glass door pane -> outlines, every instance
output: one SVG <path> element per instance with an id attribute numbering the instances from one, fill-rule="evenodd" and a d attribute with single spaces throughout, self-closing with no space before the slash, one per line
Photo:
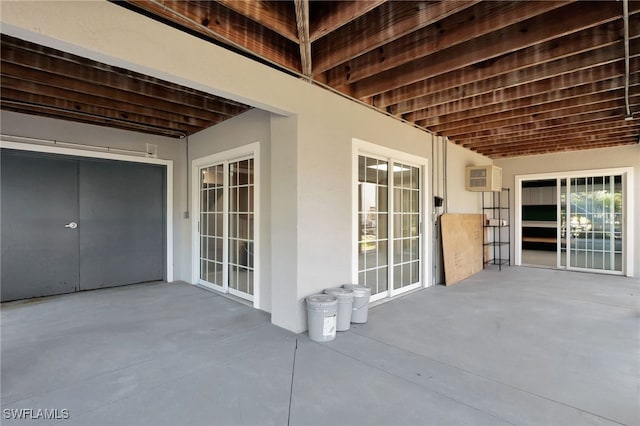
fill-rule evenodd
<path id="1" fill-rule="evenodd" d="M 368 286 L 374 295 L 388 291 L 388 162 L 360 155 L 358 168 L 359 172 L 358 183 L 358 220 L 359 224 L 358 245 L 358 280 L 359 284 Z"/>
<path id="2" fill-rule="evenodd" d="M 224 220 L 224 164 L 219 164 L 213 166 L 202 168 L 200 174 L 200 279 L 208 283 L 224 287 L 223 274 Z"/>
<path id="3" fill-rule="evenodd" d="M 560 243 L 560 255 L 559 266 L 562 268 L 566 268 L 567 264 L 567 245 L 569 228 L 568 230 L 567 216 L 571 213 L 567 209 L 567 183 L 568 179 L 562 178 L 560 182 L 560 234 L 561 238 Z"/>
<path id="4" fill-rule="evenodd" d="M 420 206 L 420 168 L 398 163 L 393 163 L 393 270 L 393 289 L 397 290 L 420 282 L 420 225 L 421 221 Z"/>
<path id="5" fill-rule="evenodd" d="M 622 175 L 615 176 L 603 176 L 571 178 L 569 189 L 568 241 L 568 266 L 571 268 L 601 270 L 616 272 L 622 272 L 622 254 L 623 240 L 622 225 L 623 221 L 622 212 Z"/>
<path id="6" fill-rule="evenodd" d="M 228 284 L 230 293 L 237 293 L 242 297 L 254 295 L 254 265 L 253 261 L 254 245 L 254 190 L 255 186 L 254 177 L 254 159 L 247 159 L 229 163 L 228 177 L 229 181 L 229 203 L 228 207 L 229 221 L 229 239 Z"/>

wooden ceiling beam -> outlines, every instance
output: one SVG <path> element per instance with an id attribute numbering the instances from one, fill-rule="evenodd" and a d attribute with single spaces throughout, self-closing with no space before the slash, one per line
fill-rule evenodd
<path id="1" fill-rule="evenodd" d="M 478 2 L 478 0 L 462 0 L 458 1 L 441 1 L 435 2 L 413 1 L 390 1 L 382 4 L 365 15 L 330 33 L 313 43 L 313 53 L 314 73 L 318 74 L 399 38 L 405 35 L 427 26 L 464 9 Z"/>
<path id="2" fill-rule="evenodd" d="M 30 64 L 32 68 L 45 68 L 49 70 L 56 69 L 61 71 L 81 67 L 103 75 L 109 75 L 111 80 L 116 79 L 130 79 L 151 87 L 156 87 L 174 96 L 188 96 L 203 97 L 228 106 L 236 106 L 242 108 L 247 108 L 244 104 L 228 99 L 224 99 L 192 88 L 161 80 L 144 74 L 98 62 L 65 52 L 21 40 L 2 34 L 1 39 L 1 49 L 3 60 L 22 65 Z"/>
<path id="3" fill-rule="evenodd" d="M 521 104 L 492 113 L 488 111 L 478 115 L 465 118 L 464 114 L 460 114 L 453 119 L 434 125 L 426 125 L 429 121 L 421 121 L 431 130 L 439 133 L 448 134 L 453 134 L 453 132 L 463 131 L 467 127 L 481 125 L 488 127 L 492 127 L 497 123 L 501 123 L 507 120 L 515 119 L 528 120 L 534 120 L 542 114 L 558 111 L 562 111 L 570 108 L 579 107 L 583 107 L 606 101 L 620 101 L 624 99 L 624 87 L 611 88 L 594 92 L 590 90 L 585 90 L 586 94 L 579 95 L 569 98 L 544 102 L 537 102 L 524 100 Z M 632 96 L 640 94 L 640 85 L 635 85 L 631 87 L 630 94 Z"/>
<path id="4" fill-rule="evenodd" d="M 3 75 L 0 79 L 0 93 L 3 98 L 16 99 L 21 99 L 21 95 L 27 94 L 31 96 L 40 95 L 52 98 L 62 99 L 78 105 L 74 108 L 79 109 L 86 105 L 97 108 L 103 108 L 116 111 L 124 118 L 130 114 L 137 116 L 160 119 L 177 124 L 183 124 L 203 128 L 211 127 L 212 123 L 226 117 L 219 114 L 215 120 L 205 120 L 195 117 L 159 109 L 128 103 L 116 98 L 97 96 L 88 93 L 65 89 L 58 86 L 53 86 Z"/>
<path id="5" fill-rule="evenodd" d="M 608 143 L 604 143 L 581 145 L 559 146 L 555 147 L 553 146 L 549 146 L 544 149 L 515 151 L 500 153 L 496 153 L 489 156 L 493 159 L 508 158 L 526 156 L 539 155 L 563 152 L 568 152 L 582 150 L 604 148 L 626 145 L 632 145 L 636 143 L 632 140 L 627 140 L 623 141 L 616 141 Z"/>
<path id="6" fill-rule="evenodd" d="M 631 138 L 638 135 L 635 132 L 629 130 L 625 131 L 620 131 L 604 132 L 597 135 L 582 136 L 580 135 L 568 135 L 564 138 L 553 139 L 549 139 L 544 142 L 523 140 L 517 143 L 506 144 L 499 146 L 488 147 L 482 146 L 473 148 L 474 151 L 486 153 L 505 152 L 517 150 L 521 150 L 524 148 L 535 148 L 553 145 L 565 145 L 585 143 L 602 143 L 611 142 L 623 138 Z"/>
<path id="7" fill-rule="evenodd" d="M 421 29 L 355 58 L 327 71 L 326 82 L 335 88 L 356 82 L 362 79 L 396 67 L 413 60 L 427 56 L 455 45 L 490 33 L 567 4 L 575 0 L 553 2 L 547 1 L 524 2 L 520 1 L 486 2 L 479 3 L 446 18 L 436 23 Z"/>
<path id="8" fill-rule="evenodd" d="M 230 9 L 279 34 L 295 43 L 299 41 L 295 17 L 295 11 L 290 2 L 280 1 L 250 0 L 215 0 L 225 7 Z"/>
<path id="9" fill-rule="evenodd" d="M 182 131 L 176 131 L 169 129 L 160 129 L 134 123 L 124 123 L 118 120 L 113 120 L 103 117 L 88 118 L 87 116 L 70 112 L 67 113 L 42 107 L 33 106 L 27 107 L 20 106 L 9 103 L 0 99 L 0 109 L 20 113 L 32 115 L 44 116 L 44 117 L 102 126 L 130 131 L 134 131 L 149 134 L 178 138 L 182 136 Z"/>
<path id="10" fill-rule="evenodd" d="M 433 108 L 429 111 L 423 110 L 407 114 L 402 117 L 413 122 L 421 120 L 425 120 L 429 127 L 449 123 L 483 117 L 485 115 L 503 113 L 530 106 L 537 106 L 563 100 L 575 99 L 581 96 L 598 94 L 613 90 L 624 88 L 624 76 L 618 76 L 596 82 L 577 85 L 567 88 L 549 91 L 539 95 L 529 96 L 523 96 L 512 100 L 497 102 L 490 100 L 484 105 L 475 107 L 469 102 L 459 101 L 439 106 L 441 108 Z M 634 85 L 640 84 L 640 73 L 635 73 L 629 82 Z M 461 104 L 469 105 L 466 110 L 460 110 Z M 444 112 L 454 110 L 454 112 Z"/>
<path id="11" fill-rule="evenodd" d="M 503 135 L 521 131 L 533 130 L 544 131 L 571 125 L 576 125 L 588 123 L 597 124 L 598 121 L 611 119 L 624 120 L 621 113 L 623 107 L 619 103 L 607 109 L 603 109 L 603 105 L 599 105 L 590 107 L 592 112 L 585 111 L 581 113 L 568 115 L 546 119 L 542 119 L 524 123 L 518 122 L 498 127 L 476 129 L 467 133 L 449 137 L 458 142 L 463 143 L 468 139 L 486 136 L 493 136 L 497 138 Z"/>
<path id="12" fill-rule="evenodd" d="M 52 78 L 56 75 L 56 81 L 67 80 L 67 88 L 74 81 L 81 82 L 89 94 L 92 87 L 96 85 L 110 88 L 117 91 L 131 94 L 130 102 L 145 105 L 152 99 L 159 99 L 182 113 L 189 114 L 192 108 L 192 114 L 206 119 L 212 113 L 234 116 L 246 110 L 247 106 L 233 102 L 228 102 L 218 97 L 201 92 L 197 93 L 193 91 L 180 91 L 179 86 L 170 84 L 160 84 L 144 80 L 139 80 L 136 75 L 127 74 L 123 75 L 118 73 L 117 69 L 111 72 L 86 66 L 79 66 L 71 61 L 40 55 L 35 55 L 29 52 L 14 49 L 3 44 L 0 53 L 2 64 L 1 72 L 19 77 L 22 73 L 35 76 L 31 80 L 39 78 Z M 40 76 L 38 70 L 48 73 Z"/>
<path id="13" fill-rule="evenodd" d="M 495 90 L 509 88 L 600 66 L 619 61 L 623 58 L 622 45 L 607 42 L 604 47 L 597 44 L 596 40 L 579 37 L 573 45 L 563 44 L 566 48 L 566 55 L 548 57 L 548 62 L 539 63 L 540 51 L 536 49 L 527 49 L 527 53 L 517 52 L 483 67 L 469 67 L 415 83 L 374 96 L 374 104 L 378 107 L 386 108 L 388 106 L 415 99 L 418 105 L 430 106 L 468 97 L 489 93 Z M 640 56 L 640 43 L 631 43 L 631 57 Z M 582 45 L 588 45 L 596 42 L 594 48 L 581 49 Z"/>
<path id="14" fill-rule="evenodd" d="M 589 114 L 591 121 L 577 120 L 572 119 L 564 122 L 556 120 L 547 128 L 531 123 L 520 126 L 486 129 L 483 131 L 468 135 L 455 140 L 464 145 L 495 143 L 500 143 L 501 140 L 518 139 L 522 138 L 525 139 L 533 138 L 537 135 L 547 134 L 556 136 L 569 134 L 575 129 L 586 129 L 587 127 L 598 130 L 603 130 L 620 125 L 626 120 L 621 120 L 620 115 L 613 112 L 607 112 L 604 114 Z"/>
<path id="15" fill-rule="evenodd" d="M 464 126 L 448 129 L 446 132 L 438 131 L 438 133 L 456 140 L 458 136 L 489 128 L 498 128 L 503 127 L 516 126 L 530 123 L 545 122 L 549 120 L 560 119 L 602 111 L 606 111 L 620 109 L 620 115 L 623 119 L 624 101 L 622 97 L 617 98 L 610 98 L 600 102 L 596 102 L 586 105 L 581 105 L 577 106 L 573 105 L 563 108 L 536 113 L 520 117 L 499 119 L 490 123 L 469 123 Z M 640 103 L 640 95 L 630 96 L 630 101 L 632 105 Z"/>
<path id="16" fill-rule="evenodd" d="M 61 75 L 2 61 L 1 71 L 4 75 L 34 82 L 46 81 L 48 85 L 55 86 L 69 90 L 78 91 L 107 98 L 111 98 L 136 105 L 171 111 L 187 116 L 191 116 L 208 121 L 218 120 L 219 112 L 202 108 L 196 108 L 195 105 L 181 104 L 176 101 L 168 100 L 161 97 L 161 93 L 165 93 L 165 97 L 169 94 L 165 91 L 158 93 L 139 93 L 133 88 L 124 85 L 119 88 L 119 84 L 111 85 L 96 84 L 99 80 L 95 81 L 80 79 L 76 76 Z M 74 73 L 82 74 L 82 69 L 73 69 Z M 233 110 L 241 112 L 238 108 L 234 106 Z M 199 101 L 203 104 L 203 98 Z"/>
<path id="17" fill-rule="evenodd" d="M 523 141 L 545 141 L 552 138 L 559 139 L 565 138 L 569 135 L 584 135 L 589 136 L 598 134 L 604 132 L 618 131 L 625 130 L 638 131 L 638 125 L 623 120 L 615 119 L 597 121 L 598 124 L 589 123 L 575 124 L 564 127 L 560 127 L 549 130 L 541 130 L 521 132 L 503 135 L 498 138 L 494 137 L 488 137 L 480 139 L 466 139 L 459 144 L 467 148 L 484 147 L 491 147 L 516 143 Z"/>
<path id="18" fill-rule="evenodd" d="M 275 32 L 268 29 L 248 18 L 227 8 L 216 2 L 199 1 L 159 0 L 153 2 L 142 0 L 127 0 L 128 3 L 151 14 L 168 20 L 187 29 L 240 49 L 246 52 L 265 59 L 285 68 L 298 72 L 301 70 L 297 44 Z"/>
<path id="19" fill-rule="evenodd" d="M 612 63 L 534 82 L 506 88 L 500 88 L 484 94 L 447 101 L 443 99 L 445 95 L 432 97 L 434 104 L 430 107 L 402 114 L 402 117 L 410 121 L 425 120 L 429 122 L 443 116 L 469 112 L 470 118 L 477 110 L 507 108 L 520 103 L 524 99 L 540 102 L 556 100 L 565 97 L 589 87 L 602 88 L 608 87 L 612 88 L 621 87 L 624 83 L 624 64 L 622 60 Z M 640 80 L 640 75 L 637 73 L 632 75 L 632 81 Z M 634 58 L 631 62 L 640 65 L 640 58 Z M 402 106 L 399 104 L 391 108 L 392 113 Z M 409 107 L 406 103 L 403 108 Z"/>
<path id="20" fill-rule="evenodd" d="M 530 154 L 535 152 L 539 153 L 543 153 L 562 148 L 587 149 L 591 149 L 597 146 L 611 146 L 629 143 L 637 139 L 637 135 L 613 133 L 604 137 L 590 138 L 582 138 L 578 137 L 561 140 L 550 140 L 544 143 L 525 144 L 506 146 L 490 149 L 480 148 L 471 150 L 480 154 L 493 158 L 498 155 L 513 155 L 514 153 L 527 152 Z"/>
<path id="21" fill-rule="evenodd" d="M 359 81 L 355 83 L 354 94 L 359 98 L 376 95 L 433 77 L 478 63 L 485 63 L 491 59 L 523 49 L 620 18 L 620 6 L 614 2 L 599 2 L 597 7 L 587 7 L 577 2 L 516 24 L 503 29 L 418 59 Z M 640 1 L 630 6 L 630 12 L 637 12 L 640 8 Z"/>
<path id="22" fill-rule="evenodd" d="M 300 56 L 301 60 L 302 74 L 311 78 L 312 72 L 311 42 L 309 36 L 309 0 L 294 0 L 295 8 L 295 12 L 299 42 Z"/>
<path id="23" fill-rule="evenodd" d="M 326 2 L 321 2 L 314 6 L 317 8 L 321 7 L 325 10 L 312 10 L 312 17 L 310 37 L 311 43 L 331 33 L 357 19 L 379 6 L 388 0 L 363 0 L 348 1 Z"/>
<path id="24" fill-rule="evenodd" d="M 516 144 L 494 148 L 479 148 L 473 150 L 484 155 L 491 157 L 498 154 L 504 155 L 519 152 L 544 152 L 553 149 L 573 147 L 580 149 L 591 148 L 595 146 L 600 146 L 612 144 L 618 144 L 628 142 L 632 142 L 633 138 L 638 136 L 631 133 L 614 133 L 610 134 L 604 134 L 599 136 L 587 137 L 572 137 L 562 140 L 551 140 L 546 143 L 528 143 Z"/>
<path id="25" fill-rule="evenodd" d="M 86 104 L 81 104 L 64 99 L 22 92 L 18 99 L 13 99 L 4 95 L 7 93 L 2 88 L 2 102 L 6 104 L 15 102 L 14 106 L 26 107 L 27 105 L 43 110 L 48 108 L 61 114 L 72 116 L 84 116 L 85 120 L 94 121 L 102 123 L 102 118 L 112 121 L 117 121 L 127 126 L 134 123 L 160 129 L 167 129 L 176 132 L 182 132 L 187 134 L 191 134 L 200 130 L 200 127 L 190 125 L 182 123 L 176 123 L 161 119 L 129 113 L 124 114 L 120 111 L 107 108 L 98 107 Z"/>

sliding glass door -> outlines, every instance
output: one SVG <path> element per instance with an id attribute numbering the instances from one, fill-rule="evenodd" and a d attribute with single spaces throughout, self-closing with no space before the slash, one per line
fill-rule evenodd
<path id="1" fill-rule="evenodd" d="M 623 250 L 624 244 L 623 219 L 623 180 L 621 175 L 611 175 L 607 176 L 592 176 L 563 179 L 562 186 L 562 194 L 565 199 L 562 203 L 561 224 L 565 243 L 563 250 L 562 266 L 572 269 L 581 269 L 619 273 L 623 273 Z"/>
<path id="2" fill-rule="evenodd" d="M 393 289 L 397 290 L 415 285 L 420 283 L 421 249 L 421 234 L 420 230 L 421 222 L 421 215 L 420 202 L 421 198 L 420 185 L 420 168 L 393 162 L 393 181 L 394 185 L 393 204 Z"/>
<path id="3" fill-rule="evenodd" d="M 199 227 L 200 247 L 200 260 L 199 283 L 235 295 L 248 300 L 253 300 L 254 290 L 254 188 L 254 158 L 245 158 L 207 166 L 199 168 L 200 184 L 200 223 Z"/>
<path id="4" fill-rule="evenodd" d="M 628 187 L 630 170 L 616 169 L 575 172 L 555 175 L 549 174 L 517 177 L 520 191 L 519 243 L 519 264 L 614 274 L 633 274 L 633 246 L 626 241 L 627 232 L 633 225 L 634 218 L 630 216 L 633 203 L 632 192 Z"/>
<path id="5" fill-rule="evenodd" d="M 387 159 L 376 158 L 372 156 L 358 155 L 358 211 L 358 283 L 369 287 L 372 291 L 372 300 L 394 295 L 421 286 L 422 280 L 422 234 L 421 230 L 422 216 L 422 171 L 421 167 Z"/>

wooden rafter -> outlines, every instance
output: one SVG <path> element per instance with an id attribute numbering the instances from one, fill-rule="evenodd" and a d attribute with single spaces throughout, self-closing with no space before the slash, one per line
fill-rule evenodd
<path id="1" fill-rule="evenodd" d="M 620 46 L 614 45 L 607 45 L 606 47 L 584 51 L 575 54 L 553 58 L 548 62 L 527 61 L 519 67 L 509 71 L 494 71 L 494 65 L 478 68 L 474 74 L 473 68 L 465 69 L 422 81 L 406 86 L 400 90 L 393 90 L 374 97 L 374 104 L 378 106 L 390 105 L 417 98 L 421 98 L 425 105 L 436 105 L 467 97 L 480 95 L 497 90 L 534 82 L 567 74 L 572 74 L 577 71 L 590 69 L 615 62 L 620 61 Z M 632 48 L 632 57 L 640 55 L 640 47 L 636 43 Z M 519 62 L 520 52 L 509 55 L 514 61 Z M 436 93 L 450 89 L 454 90 L 447 95 L 441 96 Z"/>
<path id="2" fill-rule="evenodd" d="M 567 4 L 569 1 L 558 2 L 536 1 L 530 2 L 515 1 L 511 2 L 481 2 L 439 21 L 437 25 L 428 26 L 407 35 L 327 71 L 326 82 L 333 87 L 339 87 L 356 82 L 365 78 L 396 67 L 419 58 L 427 56 L 450 47 L 490 33 Z"/>
<path id="3" fill-rule="evenodd" d="M 574 117 L 581 118 L 591 113 L 597 113 L 605 111 L 610 111 L 617 112 L 621 107 L 621 103 L 619 99 L 614 99 L 610 100 L 605 100 L 588 105 L 580 105 L 563 108 L 550 111 L 541 112 L 534 117 L 522 119 L 518 117 L 514 118 L 504 118 L 496 121 L 489 125 L 469 123 L 466 126 L 458 127 L 446 133 L 450 137 L 454 139 L 463 139 L 464 135 L 489 128 L 498 127 L 509 127 L 525 125 L 530 123 L 541 126 L 538 129 L 544 128 L 539 123 L 548 123 L 554 120 L 562 120 Z M 637 106 L 640 102 L 640 96 L 630 98 L 632 105 Z"/>
<path id="4" fill-rule="evenodd" d="M 35 114 L 150 133 L 176 136 L 194 133 L 247 110 L 247 106 L 188 88 L 140 74 L 23 41 L 2 35 L 0 79 L 0 94 L 3 108 L 20 112 L 31 111 Z"/>
<path id="5" fill-rule="evenodd" d="M 626 142 L 633 142 L 634 137 L 637 137 L 637 132 L 627 132 L 617 133 L 601 132 L 597 135 L 589 136 L 570 136 L 567 138 L 560 138 L 547 144 L 547 148 L 570 148 L 574 146 L 587 145 L 607 145 L 617 143 L 618 138 Z M 535 149 L 539 146 L 539 142 L 524 142 L 511 144 L 506 147 L 504 145 L 499 148 L 473 149 L 479 152 L 491 155 L 495 152 L 520 152 Z"/>
<path id="6" fill-rule="evenodd" d="M 619 61 L 595 67 L 510 87 L 498 88 L 487 93 L 460 98 L 458 92 L 450 93 L 454 90 L 448 90 L 429 97 L 413 99 L 390 107 L 390 112 L 398 114 L 401 110 L 410 111 L 401 115 L 409 121 L 427 120 L 429 124 L 448 121 L 443 117 L 450 114 L 465 113 L 474 114 L 475 110 L 487 108 L 495 110 L 503 105 L 513 106 L 513 102 L 518 104 L 525 103 L 524 99 L 531 101 L 560 99 L 566 94 L 571 94 L 583 86 L 597 84 L 599 89 L 602 85 L 614 87 L 623 83 L 622 78 L 624 70 L 623 61 Z M 420 109 L 425 103 L 426 98 L 433 100 L 432 106 Z M 638 58 L 634 58 L 634 63 L 640 63 Z"/>
<path id="7" fill-rule="evenodd" d="M 622 29 L 621 23 L 612 22 L 516 52 L 491 62 L 458 70 L 405 87 L 401 90 L 387 92 L 374 98 L 376 105 L 389 106 L 391 111 L 396 114 L 402 114 L 458 100 L 462 97 L 478 96 L 484 90 L 490 92 L 546 79 L 553 87 L 560 82 L 558 78 L 550 82 L 551 78 L 584 69 L 595 70 L 603 79 L 609 77 L 609 69 L 601 69 L 602 65 L 621 58 L 618 45 Z M 581 80 L 589 78 L 589 73 L 573 79 L 571 85 L 577 85 Z M 640 16 L 634 16 L 634 26 L 640 31 Z M 596 51 L 605 47 L 610 47 L 604 51 Z"/>
<path id="8" fill-rule="evenodd" d="M 624 57 L 622 7 L 621 2 L 561 0 L 545 1 L 500 0 L 420 1 L 353 0 L 329 1 L 302 0 L 129 0 L 117 3 L 261 61 L 327 85 L 373 107 L 446 136 L 459 145 L 494 158 L 565 151 L 637 143 L 640 132 L 640 118 L 624 121 Z M 0 95 L 4 109 L 161 134 L 192 133 L 248 110 L 248 106 L 51 49 L 2 38 Z M 640 104 L 640 2 L 629 1 L 629 11 L 631 110 L 639 117 Z"/>
<path id="9" fill-rule="evenodd" d="M 240 14 L 298 44 L 298 35 L 293 8 L 289 2 L 282 1 L 232 0 L 216 0 L 221 5 Z"/>
<path id="10" fill-rule="evenodd" d="M 580 125 L 589 123 L 594 124 L 602 120 L 615 119 L 622 120 L 620 112 L 621 107 L 619 103 L 614 104 L 609 104 L 608 108 L 604 109 L 604 104 L 589 108 L 595 112 L 589 112 L 585 110 L 565 116 L 558 116 L 526 123 L 519 122 L 510 124 L 505 124 L 499 127 L 487 128 L 469 129 L 467 133 L 454 136 L 451 138 L 458 142 L 463 143 L 471 138 L 486 136 L 500 138 L 504 135 L 520 131 L 533 130 L 538 132 L 555 129 L 566 126 L 570 134 L 570 126 Z M 637 105 L 632 106 L 637 107 Z"/>
<path id="11" fill-rule="evenodd" d="M 524 97 L 511 101 L 494 103 L 476 108 L 471 108 L 464 112 L 458 112 L 442 115 L 438 117 L 418 118 L 412 121 L 423 121 L 430 128 L 436 130 L 441 126 L 456 127 L 473 120 L 480 121 L 488 126 L 494 119 L 512 116 L 525 115 L 539 111 L 577 104 L 584 105 L 594 101 L 596 102 L 608 97 L 619 97 L 624 89 L 624 81 L 623 77 L 619 77 L 590 84 L 585 84 L 530 97 Z M 635 73 L 631 80 L 631 94 L 637 93 L 640 82 L 640 73 Z"/>
<path id="12" fill-rule="evenodd" d="M 574 124 L 568 126 L 555 128 L 547 130 L 536 130 L 522 131 L 515 133 L 502 135 L 498 138 L 494 137 L 486 137 L 482 139 L 468 139 L 461 143 L 464 147 L 471 148 L 494 148 L 502 146 L 500 145 L 519 143 L 523 141 L 538 143 L 550 140 L 560 140 L 565 138 L 569 135 L 580 135 L 591 136 L 600 134 L 604 132 L 616 131 L 637 131 L 636 126 L 627 121 L 612 118 L 612 119 L 598 121 L 597 124 L 592 123 Z"/>
<path id="13" fill-rule="evenodd" d="M 298 35 L 299 40 L 302 74 L 310 78 L 312 74 L 312 67 L 311 44 L 309 33 L 309 0 L 294 0 Z"/>
<path id="14" fill-rule="evenodd" d="M 424 80 L 425 78 L 439 75 L 495 58 L 541 43 L 619 18 L 619 9 L 614 2 L 606 2 L 598 7 L 585 10 L 581 3 L 574 3 L 559 9 L 535 17 L 504 29 L 452 47 L 362 80 L 355 84 L 354 93 L 357 98 L 371 96 Z M 640 9 L 640 2 L 633 7 L 634 12 Z"/>
<path id="15" fill-rule="evenodd" d="M 300 71 L 300 62 L 296 43 L 260 25 L 249 18 L 224 7 L 220 3 L 204 1 L 156 0 L 126 0 L 129 4 L 158 16 L 176 23 L 182 27 L 196 32 L 224 43 L 230 44 L 234 47 L 256 55 L 290 70 Z"/>
<path id="16" fill-rule="evenodd" d="M 349 26 L 343 26 L 314 43 L 313 50 L 314 73 L 321 73 L 341 63 L 345 62 L 416 30 L 432 24 L 445 17 L 462 10 L 476 3 L 476 0 L 462 0 L 460 1 L 427 2 L 413 1 L 390 1 L 384 3 L 369 13 L 355 20 Z M 388 26 L 392 26 L 393 30 L 388 32 Z"/>
<path id="17" fill-rule="evenodd" d="M 321 2 L 314 4 L 315 7 L 312 13 L 314 18 L 310 30 L 310 40 L 313 42 L 364 15 L 382 4 L 388 0 L 347 0 L 345 1 L 335 2 L 330 5 L 326 2 Z M 317 10 L 321 7 L 326 10 Z"/>

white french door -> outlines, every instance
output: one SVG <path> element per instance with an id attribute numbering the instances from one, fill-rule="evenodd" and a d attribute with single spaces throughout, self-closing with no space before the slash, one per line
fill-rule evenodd
<path id="1" fill-rule="evenodd" d="M 244 157 L 198 167 L 199 187 L 199 225 L 198 229 L 199 253 L 198 283 L 251 301 L 254 299 L 254 282 L 255 210 L 254 206 L 255 188 L 254 157 Z"/>
<path id="2" fill-rule="evenodd" d="M 423 166 L 391 158 L 379 157 L 369 154 L 359 154 L 357 158 L 358 175 L 357 180 L 357 282 L 370 288 L 372 292 L 372 300 L 390 297 L 423 286 L 423 236 L 422 232 L 423 212 Z"/>

